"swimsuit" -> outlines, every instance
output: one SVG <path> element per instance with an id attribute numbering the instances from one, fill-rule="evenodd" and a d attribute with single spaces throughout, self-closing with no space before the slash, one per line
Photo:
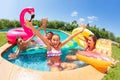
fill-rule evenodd
<path id="1" fill-rule="evenodd" d="M 47 56 L 48 58 L 53 57 L 60 56 L 61 54 L 61 50 L 51 50 L 47 52 Z M 61 60 L 58 60 L 58 62 L 54 62 L 53 63 L 51 62 L 46 63 L 50 66 L 54 66 L 59 67 L 61 63 Z"/>
<path id="2" fill-rule="evenodd" d="M 58 50 L 51 50 L 47 52 L 47 57 L 49 57 L 60 56 L 61 54 L 61 50 L 57 51 Z"/>

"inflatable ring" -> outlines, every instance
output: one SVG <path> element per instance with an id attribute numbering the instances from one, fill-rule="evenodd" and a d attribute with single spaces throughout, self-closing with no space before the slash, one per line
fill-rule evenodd
<path id="1" fill-rule="evenodd" d="M 26 40 L 29 38 L 28 34 L 25 32 L 23 28 L 16 28 L 9 30 L 7 33 L 7 37 L 9 42 L 13 44 L 17 41 L 16 40 L 17 36 L 22 36 L 23 39 Z"/>
<path id="2" fill-rule="evenodd" d="M 102 53 L 104 55 L 111 57 L 112 55 L 112 44 L 111 40 L 107 39 L 105 39 L 101 38 L 97 40 L 95 48 L 96 48 L 97 52 Z"/>
<path id="3" fill-rule="evenodd" d="M 109 58 L 106 56 L 99 55 L 95 53 L 93 53 L 93 54 L 88 52 L 80 51 L 80 52 L 76 54 L 76 55 L 78 59 L 83 61 L 91 65 L 99 71 L 103 73 L 105 73 L 106 72 L 108 67 L 111 66 L 112 63 L 111 62 L 110 58 Z M 85 55 L 80 55 L 83 54 Z"/>
<path id="4" fill-rule="evenodd" d="M 84 39 L 89 37 L 89 35 L 94 35 L 90 30 L 86 29 L 81 33 L 79 34 L 75 37 L 74 36 L 74 40 L 78 43 L 78 45 L 84 48 L 86 47 L 87 43 L 86 44 L 86 39 Z M 76 28 L 72 31 L 72 35 L 73 34 L 79 31 L 80 28 Z"/>
<path id="5" fill-rule="evenodd" d="M 20 15 L 20 22 L 23 28 L 22 30 L 22 28 L 18 28 L 12 29 L 7 32 L 7 38 L 9 43 L 14 44 L 16 43 L 16 39 L 19 35 L 20 36 L 25 40 L 26 40 L 31 37 L 32 37 L 33 33 L 31 29 L 27 28 L 27 25 L 26 27 L 24 19 L 25 13 L 29 12 L 28 13 L 32 15 L 33 15 L 34 11 L 34 8 L 27 8 L 23 9 Z"/>
<path id="6" fill-rule="evenodd" d="M 78 43 L 73 40 L 70 41 L 61 48 L 64 50 L 77 50 L 75 49 L 79 50 L 83 50 L 85 49 L 81 47 L 77 44 Z"/>
<path id="7" fill-rule="evenodd" d="M 31 54 L 42 53 L 46 53 L 47 52 L 47 48 L 38 46 L 33 46 L 35 47 L 31 47 L 21 51 L 20 54 L 20 55 Z M 16 53 L 17 49 L 18 51 L 18 46 L 14 46 L 12 49 L 12 53 Z"/>

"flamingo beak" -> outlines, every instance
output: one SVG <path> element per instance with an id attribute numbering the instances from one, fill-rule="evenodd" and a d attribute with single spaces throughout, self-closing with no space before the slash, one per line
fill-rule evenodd
<path id="1" fill-rule="evenodd" d="M 32 13 L 31 18 L 29 21 L 30 23 L 31 21 L 35 16 L 35 14 L 33 14 Z"/>

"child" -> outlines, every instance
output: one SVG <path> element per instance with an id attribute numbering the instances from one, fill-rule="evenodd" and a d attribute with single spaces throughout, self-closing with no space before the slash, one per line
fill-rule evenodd
<path id="1" fill-rule="evenodd" d="M 50 70 L 53 71 L 60 71 L 60 66 L 62 66 L 60 58 L 61 53 L 62 55 L 61 51 L 61 47 L 66 44 L 66 43 L 72 39 L 77 35 L 82 32 L 85 28 L 86 27 L 81 27 L 79 31 L 79 32 L 76 33 L 71 35 L 72 36 L 70 36 L 65 40 L 61 42 L 60 41 L 60 36 L 57 34 L 53 34 L 51 41 L 51 45 L 46 38 L 41 35 L 43 34 L 40 34 L 38 30 L 36 30 L 32 24 L 33 23 L 28 21 L 27 20 L 26 25 L 28 25 L 28 26 L 37 36 L 41 38 L 42 41 L 43 39 L 43 41 L 47 46 L 48 52 L 47 50 L 47 55 L 49 62 L 48 63 L 50 66 Z M 73 67 L 72 65 L 71 67 Z"/>
<path id="2" fill-rule="evenodd" d="M 33 35 L 32 37 L 25 41 L 23 39 L 21 36 L 18 36 L 16 39 L 16 44 L 18 45 L 18 49 L 16 53 L 15 54 L 11 53 L 10 54 L 8 57 L 10 58 L 8 59 L 12 59 L 17 58 L 20 52 L 21 51 L 28 48 L 28 47 L 35 46 L 36 42 L 31 39 L 36 35 Z"/>
<path id="3" fill-rule="evenodd" d="M 111 62 L 113 64 L 111 65 L 112 67 L 115 66 L 119 61 L 120 60 L 115 60 L 111 57 L 103 55 L 96 50 L 95 47 L 97 39 L 94 35 L 90 35 L 87 41 L 87 46 L 84 51 L 82 51 L 78 50 L 77 53 L 81 53 L 79 54 L 87 56 L 92 56 L 94 53 L 94 56 L 98 55 L 100 56 L 96 56 L 102 59 L 103 60 Z M 74 61 L 72 60 L 77 60 L 79 59 L 75 56 L 77 55 L 69 55 L 65 57 L 68 59 L 66 60 Z M 86 54 L 86 52 L 88 53 L 90 54 Z"/>
<path id="4" fill-rule="evenodd" d="M 51 32 L 46 32 L 46 25 L 48 21 L 48 18 L 44 18 L 43 20 L 42 18 L 42 22 L 41 20 L 42 24 L 38 29 L 39 32 L 41 29 L 44 29 L 44 32 L 45 36 L 44 37 L 49 41 L 47 42 L 51 42 L 51 37 L 52 39 L 53 32 L 49 31 Z M 38 37 L 37 36 L 37 40 L 41 42 L 42 42 L 40 38 Z"/>
<path id="5" fill-rule="evenodd" d="M 25 42 L 22 37 L 20 36 L 17 37 L 16 42 L 18 46 L 18 49 L 17 52 L 14 54 L 13 53 L 10 53 L 10 55 L 8 57 L 9 57 L 9 59 L 14 59 L 14 58 L 17 58 L 20 52 L 23 50 L 27 49 L 28 48 L 36 45 L 36 44 L 39 43 L 38 41 L 34 41 L 32 40 L 35 35 L 33 35 L 31 38 L 28 39 Z M 41 27 L 43 27 L 44 24 L 44 28 L 47 22 L 46 19 L 42 19 L 42 26 Z M 32 17 L 30 21 L 32 20 Z M 25 22 L 27 22 L 25 21 Z M 26 19 L 25 19 L 26 20 Z"/>

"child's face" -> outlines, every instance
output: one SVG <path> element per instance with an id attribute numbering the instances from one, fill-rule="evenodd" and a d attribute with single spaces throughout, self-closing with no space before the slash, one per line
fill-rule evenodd
<path id="1" fill-rule="evenodd" d="M 52 36 L 52 34 L 51 33 L 47 33 L 46 35 L 47 39 L 51 40 Z"/>
<path id="2" fill-rule="evenodd" d="M 20 45 L 22 45 L 24 41 L 22 40 L 24 39 L 20 38 L 17 40 L 17 44 Z"/>
<path id="3" fill-rule="evenodd" d="M 88 46 L 90 47 L 94 47 L 95 42 L 94 42 L 92 37 L 89 37 L 88 40 Z"/>
<path id="4" fill-rule="evenodd" d="M 51 40 L 52 44 L 54 47 L 58 47 L 59 43 L 60 43 L 60 39 L 58 35 L 53 35 Z"/>

